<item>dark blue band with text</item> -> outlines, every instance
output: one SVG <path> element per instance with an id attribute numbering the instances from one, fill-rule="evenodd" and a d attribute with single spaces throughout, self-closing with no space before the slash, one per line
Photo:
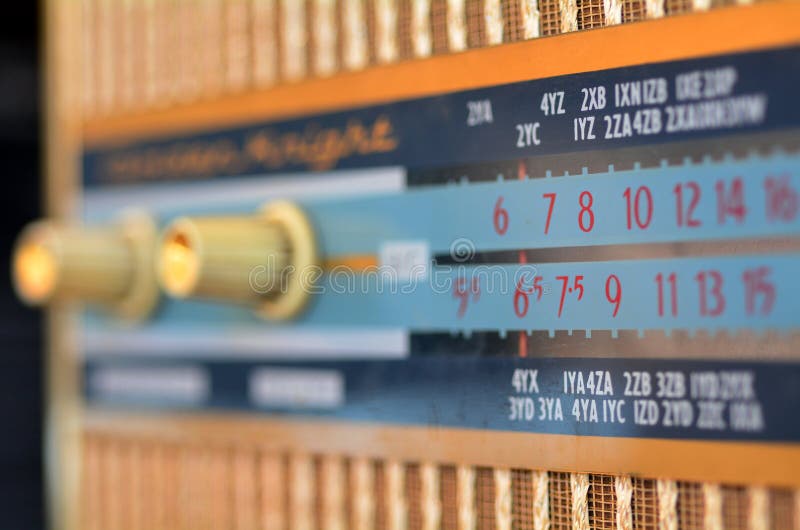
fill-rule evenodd
<path id="1" fill-rule="evenodd" d="M 247 411 L 376 423 L 560 434 L 625 437 L 727 440 L 800 441 L 800 364 L 712 361 L 576 358 L 533 359 L 466 356 L 431 356 L 392 361 L 387 360 L 275 362 L 188 359 L 184 360 L 116 359 L 112 362 L 90 361 L 86 364 L 85 391 L 90 404 L 130 409 Z"/>
<path id="2" fill-rule="evenodd" d="M 251 125 L 190 135 L 90 149 L 84 155 L 84 185 L 96 186 L 135 182 L 195 180 L 227 176 L 260 175 L 281 172 L 384 166 L 430 167 L 514 159 L 540 155 L 655 144 L 670 141 L 698 139 L 734 133 L 785 129 L 800 126 L 800 107 L 796 100 L 800 84 L 800 49 L 794 48 L 640 66 L 530 81 L 267 124 Z"/>

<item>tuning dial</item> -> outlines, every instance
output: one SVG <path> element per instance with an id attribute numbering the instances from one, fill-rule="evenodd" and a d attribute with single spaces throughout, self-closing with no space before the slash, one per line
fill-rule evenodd
<path id="1" fill-rule="evenodd" d="M 152 254 L 156 236 L 156 227 L 151 218 L 142 213 L 129 213 L 113 225 L 97 227 L 75 226 L 44 220 L 35 222 L 26 227 L 18 238 L 13 257 L 13 281 L 19 297 L 28 304 L 38 306 L 60 301 L 78 301 L 102 306 L 121 318 L 137 320 L 144 317 L 152 311 L 158 301 L 158 290 L 152 270 Z"/>
<path id="2" fill-rule="evenodd" d="M 318 259 L 314 231 L 305 213 L 293 203 L 280 201 L 268 205 L 255 215 L 249 216 L 185 217 L 177 219 L 164 230 L 157 260 L 157 272 L 163 291 L 176 298 L 197 298 L 252 305 L 256 307 L 259 314 L 269 319 L 281 320 L 292 318 L 300 313 L 307 303 L 314 278 L 318 276 L 313 269 Z"/>

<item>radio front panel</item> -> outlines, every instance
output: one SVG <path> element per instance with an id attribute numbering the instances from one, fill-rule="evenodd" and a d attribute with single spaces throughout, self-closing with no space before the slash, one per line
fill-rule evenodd
<path id="1" fill-rule="evenodd" d="M 800 109 L 795 100 L 800 81 L 798 33 L 789 23 L 798 5 L 775 1 L 448 55 L 458 34 L 451 18 L 446 46 L 435 24 L 431 58 L 422 59 L 418 31 L 397 58 L 417 59 L 204 102 L 107 115 L 96 105 L 81 126 L 80 171 L 75 183 L 80 232 L 49 225 L 29 232 L 17 261 L 21 295 L 35 302 L 81 297 L 86 303 L 67 327 L 77 378 L 81 528 L 516 528 L 791 529 L 800 524 L 800 366 L 797 361 L 800 246 Z M 508 29 L 514 2 L 467 2 L 466 13 L 486 22 L 475 49 L 493 43 L 493 4 Z M 282 81 L 292 81 L 292 10 L 305 3 L 280 2 Z M 694 35 L 703 22 L 726 39 L 699 38 L 690 48 L 662 46 L 649 39 Z M 381 52 L 378 17 L 368 9 L 368 49 Z M 422 2 L 401 3 L 399 27 L 414 20 Z M 578 29 L 589 29 L 590 6 L 578 1 Z M 313 73 L 328 64 L 322 51 L 306 59 Z M 546 27 L 547 7 L 539 1 L 539 30 Z M 328 2 L 308 2 L 323 19 Z M 345 24 L 348 8 L 337 6 L 337 23 Z M 747 18 L 768 23 L 739 31 Z M 432 22 L 447 3 L 432 2 Z M 59 274 L 48 276 L 43 254 Z M 597 14 L 608 26 L 608 5 Z"/>

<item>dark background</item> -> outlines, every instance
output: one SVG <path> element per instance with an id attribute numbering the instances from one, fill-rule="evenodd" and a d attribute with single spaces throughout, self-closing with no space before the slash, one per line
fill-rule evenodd
<path id="1" fill-rule="evenodd" d="M 9 258 L 14 238 L 24 224 L 40 215 L 40 147 L 39 56 L 40 52 L 38 1 L 22 1 L 7 5 L 0 20 L 0 152 L 2 188 L 0 193 L 0 339 L 2 346 L 0 353 L 0 456 L 0 527 L 6 530 L 36 530 L 44 527 L 42 448 L 43 377 L 41 321 L 39 313 L 24 307 L 14 298 L 9 279 Z"/>

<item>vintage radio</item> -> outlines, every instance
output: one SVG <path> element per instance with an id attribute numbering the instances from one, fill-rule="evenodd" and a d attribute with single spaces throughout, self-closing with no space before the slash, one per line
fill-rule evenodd
<path id="1" fill-rule="evenodd" d="M 47 200 L 50 218 L 32 224 L 19 238 L 14 257 L 15 285 L 24 301 L 47 306 L 49 323 L 48 474 L 54 527 L 69 529 L 471 530 L 494 529 L 800 529 L 800 310 L 798 193 L 800 189 L 800 4 L 791 1 L 635 0 L 54 0 L 46 4 Z"/>

